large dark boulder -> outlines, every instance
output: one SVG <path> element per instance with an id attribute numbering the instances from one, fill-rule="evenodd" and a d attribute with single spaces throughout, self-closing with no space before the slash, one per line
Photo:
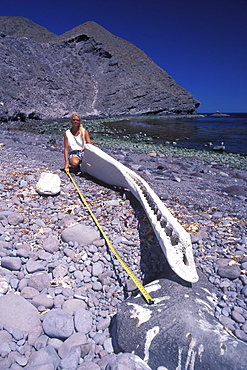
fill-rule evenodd
<path id="1" fill-rule="evenodd" d="M 140 295 L 131 298 L 120 305 L 115 320 L 114 335 L 117 351 L 132 353 L 143 359 L 153 370 L 161 366 L 170 370 L 180 369 L 211 370 L 219 369 L 223 370 L 246 369 L 247 359 L 247 344 L 230 335 L 214 317 L 215 299 L 211 285 L 201 273 L 199 281 L 191 286 L 174 276 L 174 280 L 163 279 L 152 282 L 146 288 L 156 303 L 148 306 Z"/>
<path id="2" fill-rule="evenodd" d="M 153 114 L 194 114 L 200 103 L 188 92 L 177 84 L 167 73 L 160 68 L 142 51 L 130 43 L 112 34 L 94 22 L 87 22 L 60 36 L 55 35 L 44 28 L 24 18 L 16 17 L 0 17 L 0 51 L 1 55 L 0 76 L 1 81 L 0 92 L 1 99 L 0 106 L 0 116 L 6 120 L 6 114 L 10 119 L 24 120 L 28 117 L 48 118 L 66 117 L 76 110 L 84 116 L 105 117 L 128 115 Z"/>

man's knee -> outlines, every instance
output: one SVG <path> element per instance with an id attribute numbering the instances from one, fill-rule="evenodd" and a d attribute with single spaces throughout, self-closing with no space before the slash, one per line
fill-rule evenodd
<path id="1" fill-rule="evenodd" d="M 70 159 L 70 163 L 72 167 L 74 167 L 78 166 L 80 162 L 79 158 L 75 157 L 73 157 Z"/>

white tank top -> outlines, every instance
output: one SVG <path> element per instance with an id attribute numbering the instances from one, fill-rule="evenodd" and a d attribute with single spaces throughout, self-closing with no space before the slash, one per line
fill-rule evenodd
<path id="1" fill-rule="evenodd" d="M 66 132 L 66 135 L 68 139 L 69 152 L 75 150 L 80 150 L 84 147 L 84 143 L 82 143 L 82 138 L 80 133 L 78 136 L 74 136 L 71 132 L 69 128 Z"/>

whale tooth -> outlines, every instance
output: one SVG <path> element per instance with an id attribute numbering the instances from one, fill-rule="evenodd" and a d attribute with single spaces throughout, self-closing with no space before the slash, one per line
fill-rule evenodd
<path id="1" fill-rule="evenodd" d="M 154 201 L 152 199 L 151 204 L 152 205 L 150 205 L 152 210 L 153 210 L 155 214 L 156 205 Z"/>
<path id="2" fill-rule="evenodd" d="M 160 221 L 162 216 L 161 212 L 158 210 L 157 215 L 157 221 Z"/>
<path id="3" fill-rule="evenodd" d="M 165 229 L 166 234 L 167 236 L 171 236 L 173 231 L 173 227 L 172 229 L 171 225 L 167 225 Z"/>
<path id="4" fill-rule="evenodd" d="M 172 246 L 173 245 L 174 245 L 178 244 L 179 240 L 179 235 L 175 232 L 173 232 L 170 238 Z"/>
<path id="5" fill-rule="evenodd" d="M 146 188 L 141 184 L 139 184 L 141 189 L 144 194 L 146 193 Z"/>
<path id="6" fill-rule="evenodd" d="M 164 228 L 166 227 L 167 223 L 167 222 L 163 216 L 160 221 L 161 227 Z"/>
<path id="7" fill-rule="evenodd" d="M 157 206 L 158 205 L 155 205 L 154 210 L 155 215 L 157 215 L 157 214 L 159 210 Z"/>

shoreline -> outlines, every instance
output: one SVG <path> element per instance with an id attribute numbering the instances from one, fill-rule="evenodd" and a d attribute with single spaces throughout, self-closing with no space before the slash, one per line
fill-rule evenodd
<path id="1" fill-rule="evenodd" d="M 86 128 L 91 133 L 91 137 L 96 146 L 109 147 L 109 145 L 113 148 L 121 150 L 130 150 L 136 152 L 140 151 L 144 153 L 147 153 L 151 151 L 156 151 L 159 155 L 167 157 L 167 156 L 193 158 L 194 160 L 198 157 L 198 161 L 205 161 L 205 163 L 215 162 L 221 164 L 245 170 L 247 169 L 247 155 L 242 154 L 228 153 L 225 152 L 217 153 L 213 151 L 201 150 L 187 148 L 161 144 L 153 143 L 144 140 L 136 141 L 130 137 L 122 138 L 115 138 L 110 136 L 105 128 L 101 126 L 101 122 L 88 121 L 92 125 Z M 51 120 L 51 125 L 47 125 L 47 121 L 43 122 L 45 127 L 41 126 L 35 121 L 31 121 L 29 126 L 30 127 L 26 127 L 26 122 L 22 127 L 22 123 L 14 123 L 8 128 L 3 129 L 3 132 L 24 132 L 46 138 L 47 136 L 47 140 L 54 140 L 58 143 L 58 147 L 62 152 L 63 146 L 63 133 L 69 126 L 69 122 L 63 118 L 62 123 Z M 102 130 L 106 131 L 102 136 Z M 32 130 L 30 126 L 34 124 L 37 126 L 32 126 Z"/>

